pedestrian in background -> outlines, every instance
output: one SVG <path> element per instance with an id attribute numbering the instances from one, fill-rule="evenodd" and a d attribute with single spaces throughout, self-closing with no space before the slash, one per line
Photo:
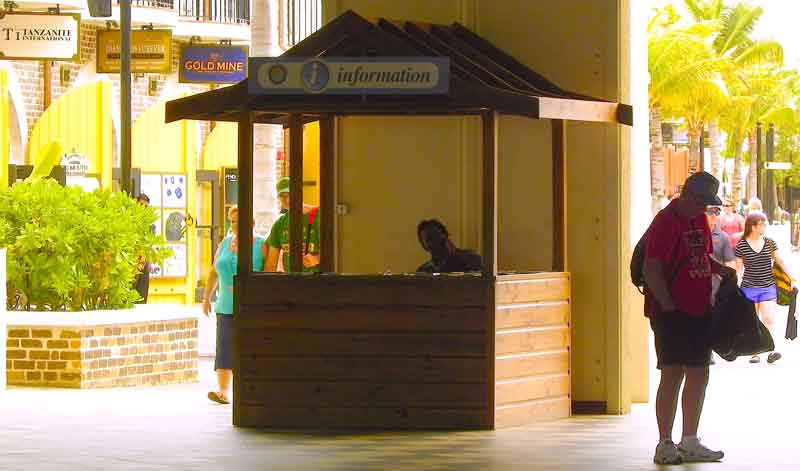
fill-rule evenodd
<path id="1" fill-rule="evenodd" d="M 772 269 L 773 263 L 777 263 L 788 274 L 787 264 L 783 260 L 776 244 L 772 239 L 764 236 L 767 224 L 767 218 L 765 214 L 754 210 L 746 217 L 744 234 L 741 240 L 736 244 L 735 253 L 737 260 L 737 270 L 741 275 L 741 287 L 745 297 L 754 303 L 760 318 L 768 328 L 774 339 L 780 338 L 775 329 L 775 314 L 777 294 L 777 290 Z M 782 355 L 776 351 L 768 353 L 767 362 L 771 364 L 780 359 Z M 760 355 L 755 355 L 750 358 L 750 363 L 760 363 Z"/>
<path id="2" fill-rule="evenodd" d="M 150 275 L 150 270 L 151 268 L 149 262 L 142 257 L 139 257 L 137 265 L 138 272 L 134 280 L 134 289 L 138 292 L 142 299 L 135 304 L 146 304 L 148 299 Z M 137 203 L 145 207 L 149 207 L 150 201 L 149 196 L 141 192 L 136 198 Z M 153 223 L 150 228 L 151 233 L 155 233 L 155 227 Z"/>
<path id="3" fill-rule="evenodd" d="M 203 296 L 203 312 L 208 318 L 212 311 L 211 298 L 213 293 L 217 291 L 217 298 L 213 310 L 216 314 L 217 327 L 216 332 L 216 351 L 214 368 L 217 374 L 218 390 L 208 392 L 208 398 L 216 403 L 226 404 L 230 402 L 228 391 L 232 380 L 233 356 L 233 318 L 235 301 L 233 297 L 233 280 L 238 268 L 238 258 L 239 236 L 238 226 L 239 214 L 238 208 L 232 207 L 228 213 L 231 234 L 225 237 L 219 245 L 205 285 Z M 253 239 L 252 248 L 252 268 L 254 272 L 263 271 L 267 250 L 265 239 L 252 234 Z"/>
<path id="4" fill-rule="evenodd" d="M 719 219 L 719 228 L 728 235 L 731 243 L 731 247 L 733 248 L 741 237 L 744 230 L 744 217 L 736 212 L 733 203 L 730 199 L 725 199 L 723 202 L 723 213 Z"/>

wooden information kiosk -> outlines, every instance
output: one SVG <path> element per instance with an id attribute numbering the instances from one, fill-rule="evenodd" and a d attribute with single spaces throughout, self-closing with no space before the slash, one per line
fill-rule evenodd
<path id="1" fill-rule="evenodd" d="M 167 122 L 183 119 L 239 122 L 240 213 L 252 215 L 253 123 L 283 124 L 289 131 L 291 172 L 302 176 L 302 125 L 320 120 L 322 274 L 251 273 L 250 242 L 242 239 L 236 288 L 236 367 L 234 373 L 234 425 L 246 427 L 320 429 L 488 429 L 521 425 L 545 418 L 567 417 L 570 413 L 570 285 L 566 254 L 565 120 L 575 120 L 632 124 L 632 107 L 566 92 L 459 24 L 445 26 L 379 19 L 370 21 L 348 11 L 274 61 L 287 60 L 283 72 L 292 73 L 292 63 L 321 62 L 339 57 L 365 61 L 447 59 L 446 93 L 380 93 L 339 94 L 312 89 L 263 95 L 250 89 L 259 79 L 282 83 L 280 67 L 262 71 L 251 68 L 249 82 L 168 102 Z M 483 273 L 454 275 L 400 274 L 353 275 L 334 273 L 334 118 L 356 116 L 479 115 L 483 122 Z M 500 114 L 552 120 L 554 248 L 552 272 L 506 275 L 497 273 L 497 203 L 498 127 Z M 301 267 L 302 180 L 291 179 L 291 267 Z M 241 217 L 240 233 L 251 233 L 250 217 Z"/>

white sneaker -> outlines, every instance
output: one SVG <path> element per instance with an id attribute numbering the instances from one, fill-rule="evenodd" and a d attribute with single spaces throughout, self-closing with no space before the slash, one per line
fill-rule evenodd
<path id="1" fill-rule="evenodd" d="M 711 450 L 700 443 L 699 439 L 692 440 L 683 440 L 677 447 L 679 452 L 684 462 L 712 462 L 719 461 L 724 457 L 724 453 L 721 451 L 715 451 Z"/>
<path id="2" fill-rule="evenodd" d="M 666 441 L 660 442 L 656 448 L 655 455 L 653 459 L 655 464 L 664 465 L 668 465 L 681 464 L 683 460 L 676 445 L 670 440 Z"/>

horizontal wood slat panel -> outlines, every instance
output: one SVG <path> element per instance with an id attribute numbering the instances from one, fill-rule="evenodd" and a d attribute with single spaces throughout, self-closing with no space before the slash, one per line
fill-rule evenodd
<path id="1" fill-rule="evenodd" d="M 570 345 L 570 330 L 566 327 L 546 327 L 503 332 L 496 334 L 496 344 L 495 349 L 496 355 L 500 355 L 562 349 Z"/>
<path id="2" fill-rule="evenodd" d="M 541 421 L 550 420 L 569 417 L 571 404 L 569 396 L 561 398 L 538 400 L 522 403 L 501 406 L 496 409 L 495 418 L 495 428 L 501 428 L 519 426 Z"/>
<path id="3" fill-rule="evenodd" d="M 241 403 L 247 405 L 268 405 L 272 407 L 408 407 L 433 408 L 482 408 L 488 405 L 488 391 L 485 383 L 477 384 L 439 384 L 336 382 L 284 382 L 248 381 L 243 385 Z"/>
<path id="4" fill-rule="evenodd" d="M 478 429 L 488 427 L 488 418 L 485 410 L 477 409 L 435 409 L 413 408 L 305 408 L 249 406 L 241 404 L 238 425 L 245 427 L 254 427 L 296 429 L 365 429 L 388 430 L 433 430 Z"/>
<path id="5" fill-rule="evenodd" d="M 566 301 L 562 302 L 552 302 L 536 304 L 513 304 L 498 306 L 496 313 L 496 319 L 495 324 L 497 330 L 531 327 L 561 325 L 568 325 L 570 317 L 570 304 Z"/>
<path id="6" fill-rule="evenodd" d="M 503 356 L 497 358 L 495 366 L 495 376 L 498 381 L 500 380 L 559 373 L 569 373 L 570 364 L 569 351 L 563 350 L 554 352 L 521 354 L 517 355 Z"/>
<path id="7" fill-rule="evenodd" d="M 570 380 L 568 374 L 564 374 L 535 377 L 531 377 L 515 380 L 497 381 L 495 391 L 495 401 L 498 406 L 506 404 L 524 402 L 536 399 L 551 398 L 570 395 Z"/>
<path id="8" fill-rule="evenodd" d="M 333 356 L 296 358 L 290 357 L 264 357 L 242 356 L 240 374 L 244 382 L 258 379 L 269 380 L 375 381 L 392 382 L 483 382 L 487 380 L 486 361 L 482 358 L 393 357 L 349 357 Z"/>
<path id="9" fill-rule="evenodd" d="M 443 306 L 437 307 L 393 306 L 278 306 L 248 306 L 237 319 L 243 328 L 304 329 L 391 331 L 462 331 L 485 332 L 487 321 L 487 310 L 482 307 L 457 307 Z"/>
<path id="10" fill-rule="evenodd" d="M 570 299 L 570 285 L 568 277 L 558 276 L 550 279 L 541 279 L 506 281 L 498 281 L 496 285 L 496 304 L 500 305 L 518 303 L 530 303 L 550 301 L 560 301 Z"/>
<path id="11" fill-rule="evenodd" d="M 436 356 L 462 356 L 485 357 L 487 336 L 480 333 L 358 333 L 339 334 L 302 331 L 276 331 L 272 329 L 251 329 L 241 331 L 240 344 L 240 351 L 242 355 L 254 354 L 280 356 L 304 355 L 311 356 L 338 355 L 368 356 L 373 355 Z M 298 360 L 298 367 L 302 367 L 302 362 Z"/>
<path id="12" fill-rule="evenodd" d="M 263 274 L 246 278 L 241 281 L 239 294 L 244 305 L 294 304 L 299 305 L 401 305 L 459 306 L 485 306 L 487 299 L 486 293 L 492 282 L 479 276 L 342 276 Z"/>

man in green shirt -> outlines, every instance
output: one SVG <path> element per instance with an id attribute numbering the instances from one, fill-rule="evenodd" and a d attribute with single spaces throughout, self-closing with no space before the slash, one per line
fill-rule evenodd
<path id="1" fill-rule="evenodd" d="M 283 270 L 287 272 L 291 271 L 290 264 L 290 243 L 289 230 L 290 226 L 289 213 L 285 212 L 280 215 L 273 225 L 267 240 L 269 249 L 265 266 L 265 271 L 277 271 L 278 260 L 282 251 Z M 320 234 L 320 228 L 317 207 L 304 204 L 303 211 L 305 222 L 303 226 L 303 272 L 318 272 L 320 260 L 319 252 Z M 284 177 L 278 180 L 276 187 L 278 195 L 282 208 L 289 208 L 289 189 L 290 181 L 289 177 Z"/>

